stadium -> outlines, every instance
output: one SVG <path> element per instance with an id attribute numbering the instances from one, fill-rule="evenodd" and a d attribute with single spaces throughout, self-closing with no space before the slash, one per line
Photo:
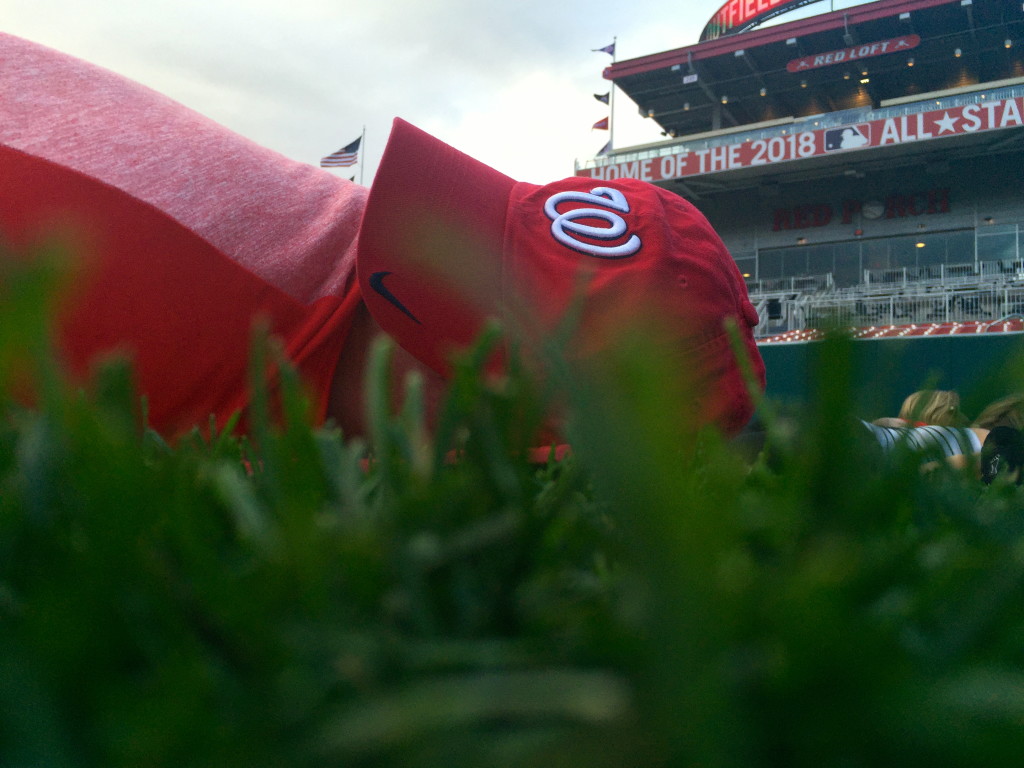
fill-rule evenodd
<path id="1" fill-rule="evenodd" d="M 641 178 L 671 190 L 695 203 L 717 229 L 742 271 L 761 320 L 755 332 L 769 370 L 769 394 L 798 398 L 806 392 L 809 349 L 823 326 L 837 322 L 863 341 L 864 368 L 894 371 L 885 385 L 888 402 L 923 384 L 964 389 L 1018 350 L 1024 337 L 1024 190 L 1024 9 L 1020 0 L 878 0 L 841 9 L 805 0 L 731 0 L 712 12 L 699 40 L 692 45 L 613 63 L 603 72 L 627 105 L 658 125 L 665 140 L 640 146 L 616 147 L 577 165 L 577 174 L 598 179 Z M 801 19 L 785 19 L 801 6 Z M 819 4 L 829 10 L 807 16 Z"/>

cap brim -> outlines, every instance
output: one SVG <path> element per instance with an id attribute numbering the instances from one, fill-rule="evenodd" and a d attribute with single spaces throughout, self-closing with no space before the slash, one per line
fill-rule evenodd
<path id="1" fill-rule="evenodd" d="M 411 354 L 443 375 L 449 374 L 451 351 L 470 345 L 478 337 L 486 317 L 485 308 L 495 306 L 501 296 L 502 256 L 509 194 L 517 182 L 400 119 L 396 119 L 369 196 L 360 231 L 357 259 L 357 273 L 364 300 L 377 323 Z"/>

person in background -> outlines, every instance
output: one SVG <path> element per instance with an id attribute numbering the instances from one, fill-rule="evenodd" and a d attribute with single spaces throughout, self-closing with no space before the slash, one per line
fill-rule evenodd
<path id="1" fill-rule="evenodd" d="M 912 426 L 934 425 L 959 427 L 968 425 L 969 420 L 960 410 L 960 395 L 954 390 L 919 390 L 906 397 L 897 417 Z"/>
<path id="2" fill-rule="evenodd" d="M 885 453 L 889 453 L 903 446 L 930 458 L 940 457 L 946 459 L 952 466 L 966 467 L 978 456 L 989 430 L 973 427 L 960 427 L 936 425 L 910 426 L 900 420 L 901 426 L 888 426 L 872 422 L 862 421 L 863 425 L 871 432 Z"/>
<path id="3" fill-rule="evenodd" d="M 1024 393 L 1016 393 L 991 402 L 968 427 L 936 424 L 892 426 L 875 422 L 864 422 L 886 454 L 901 445 L 926 454 L 933 459 L 938 456 L 956 468 L 975 468 L 983 482 L 990 484 L 998 475 L 1005 475 L 1018 485 L 1024 484 Z M 937 466 L 935 460 L 929 460 L 922 466 L 928 470 Z M 944 401 L 947 408 L 954 401 L 950 398 Z"/>
<path id="4" fill-rule="evenodd" d="M 989 430 L 979 457 L 981 475 L 984 482 L 992 483 L 998 475 L 1004 475 L 1017 485 L 1024 485 L 1024 393 L 1015 393 L 994 401 L 984 408 L 974 421 L 972 427 Z"/>
<path id="5" fill-rule="evenodd" d="M 1002 425 L 1016 429 L 1024 429 L 1024 393 L 1016 393 L 1004 397 L 992 402 L 984 408 L 974 421 L 973 426 L 990 430 Z"/>

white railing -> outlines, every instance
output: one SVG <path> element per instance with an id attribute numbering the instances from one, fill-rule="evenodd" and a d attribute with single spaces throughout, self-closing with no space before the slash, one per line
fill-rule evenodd
<path id="1" fill-rule="evenodd" d="M 855 327 L 886 325 L 898 325 L 993 320 L 1024 312 L 1024 286 L 1012 288 L 978 288 L 960 291 L 956 290 L 941 291 L 931 295 L 915 294 L 900 296 L 854 298 L 846 297 L 813 297 L 804 304 L 805 320 L 810 327 L 821 327 L 831 322 Z"/>
<path id="2" fill-rule="evenodd" d="M 826 274 L 758 280 L 746 280 L 748 292 L 752 294 L 767 293 L 782 293 L 834 290 L 833 276 L 830 272 Z"/>
<path id="3" fill-rule="evenodd" d="M 835 290 L 830 276 L 815 276 L 748 283 L 751 299 L 758 311 L 760 321 L 754 333 L 760 338 L 807 328 L 819 328 L 835 324 L 852 327 L 981 321 L 991 321 L 1010 316 L 1024 314 L 1024 270 L 1020 261 L 996 261 L 965 265 L 937 265 L 933 267 L 870 271 L 861 285 Z M 800 280 L 806 281 L 806 286 L 800 289 Z"/>
<path id="4" fill-rule="evenodd" d="M 994 280 L 1017 280 L 1024 279 L 1024 264 L 1019 260 L 1002 260 L 996 261 L 955 264 L 941 264 L 913 267 L 906 267 L 864 270 L 863 283 L 867 285 L 904 286 L 925 281 L 934 282 L 943 285 L 960 285 L 987 282 Z"/>

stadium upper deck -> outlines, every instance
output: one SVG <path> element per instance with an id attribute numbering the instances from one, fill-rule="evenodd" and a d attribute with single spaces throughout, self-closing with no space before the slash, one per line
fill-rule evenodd
<path id="1" fill-rule="evenodd" d="M 686 47 L 611 64 L 604 74 L 662 129 L 665 142 L 619 149 L 579 166 L 578 173 L 597 177 L 638 176 L 657 183 L 674 181 L 678 192 L 692 198 L 751 185 L 766 175 L 819 174 L 873 162 L 887 166 L 921 160 L 920 155 L 942 153 L 944 162 L 1022 148 L 1024 141 L 1024 125 L 1024 14 L 1020 0 L 881 0 L 765 28 L 724 34 Z M 704 35 L 722 33 L 720 21 L 762 8 L 775 12 L 808 3 L 773 0 L 730 0 L 712 19 Z"/>
<path id="2" fill-rule="evenodd" d="M 1024 114 L 1024 9 L 1020 0 L 881 0 L 750 30 L 759 12 L 770 14 L 809 4 L 804 0 L 730 0 L 712 16 L 701 43 L 610 65 L 604 75 L 662 129 L 664 142 L 619 148 L 578 166 L 577 174 L 599 178 L 636 177 L 656 183 L 696 202 L 722 236 L 741 269 L 763 320 L 758 335 L 766 337 L 812 325 L 824 314 L 846 318 L 855 325 L 939 322 L 994 321 L 1024 312 Z"/>

